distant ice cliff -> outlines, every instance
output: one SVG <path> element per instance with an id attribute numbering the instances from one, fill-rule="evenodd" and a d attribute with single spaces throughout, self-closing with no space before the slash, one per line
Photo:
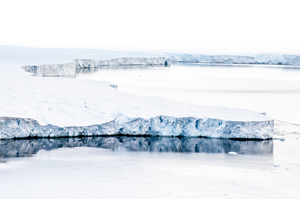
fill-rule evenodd
<path id="1" fill-rule="evenodd" d="M 76 75 L 76 68 L 74 63 L 67 63 L 63 64 L 51 64 L 39 65 L 25 66 L 21 67 L 27 72 L 32 73 L 36 76 L 45 77 L 53 77 L 58 76 L 71 77 L 75 77 Z"/>
<path id="2" fill-rule="evenodd" d="M 21 67 L 27 72 L 33 73 L 36 76 L 47 77 L 51 76 L 55 76 L 76 77 L 76 69 L 89 68 L 93 68 L 103 66 L 152 66 L 156 65 L 163 66 L 170 66 L 171 64 L 170 59 L 164 57 L 152 58 L 141 58 L 128 57 L 124 58 L 119 58 L 107 60 L 103 60 L 81 59 L 75 59 L 73 63 L 55 64 L 34 65 L 26 66 Z"/>
<path id="3" fill-rule="evenodd" d="M 124 58 L 119 58 L 107 60 L 101 60 L 81 59 L 75 59 L 74 61 L 76 68 L 86 68 L 102 66 L 119 66 L 138 65 L 155 65 L 170 66 L 171 64 L 170 59 L 166 59 L 165 57 L 153 58 L 139 58 L 128 57 Z"/>
<path id="4" fill-rule="evenodd" d="M 170 57 L 171 61 L 182 62 L 204 63 L 212 63 L 233 64 L 256 64 L 277 65 L 287 65 L 300 66 L 300 56 L 296 55 L 279 55 L 263 54 L 250 56 L 230 55 L 214 55 L 194 54 L 175 54 Z"/>

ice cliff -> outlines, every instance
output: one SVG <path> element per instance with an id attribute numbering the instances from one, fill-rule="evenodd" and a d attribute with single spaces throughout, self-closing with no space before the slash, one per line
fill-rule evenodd
<path id="1" fill-rule="evenodd" d="M 161 66 L 171 66 L 171 60 L 164 57 L 152 58 L 141 58 L 127 57 L 125 58 L 119 58 L 107 60 L 103 60 L 81 59 L 75 59 L 73 63 L 55 64 L 33 65 L 28 65 L 21 67 L 27 72 L 33 73 L 36 76 L 47 77 L 51 76 L 55 76 L 76 77 L 76 69 L 93 68 L 104 66 L 112 67 L 116 67 L 121 66 L 119 67 L 130 66 L 152 66 L 156 65 Z"/>
<path id="2" fill-rule="evenodd" d="M 274 121 L 251 121 L 247 122 L 237 121 L 228 121 L 219 119 L 186 117 L 181 118 L 168 116 L 157 116 L 149 119 L 139 118 L 129 118 L 124 116 L 102 124 L 97 124 L 86 126 L 73 126 L 59 127 L 51 124 L 45 125 L 40 125 L 36 120 L 25 118 L 16 118 L 4 117 L 0 118 L 0 139 L 6 139 L 30 137 L 64 137 L 116 135 L 154 136 L 169 136 L 190 137 L 194 137 L 198 136 L 203 137 L 222 138 L 245 139 L 267 139 L 272 138 L 274 129 Z"/>
<path id="3" fill-rule="evenodd" d="M 256 64 L 277 65 L 287 65 L 300 66 L 300 56 L 296 55 L 280 55 L 262 54 L 249 56 L 231 55 L 214 55 L 194 54 L 175 54 L 170 57 L 170 61 L 183 62 L 204 63 L 212 63 L 233 64 Z"/>
<path id="4" fill-rule="evenodd" d="M 124 58 L 119 58 L 107 60 L 101 60 L 81 59 L 75 59 L 74 62 L 76 68 L 86 68 L 102 66 L 119 66 L 138 65 L 155 65 L 170 66 L 171 64 L 170 59 L 164 58 L 166 57 L 152 58 L 139 58 L 128 57 Z"/>
<path id="5" fill-rule="evenodd" d="M 67 77 L 75 77 L 76 75 L 76 68 L 74 64 L 75 63 L 67 63 L 63 64 L 49 64 L 39 65 L 25 66 L 21 67 L 27 72 L 33 73 L 35 76 L 48 77 L 62 76 Z"/>

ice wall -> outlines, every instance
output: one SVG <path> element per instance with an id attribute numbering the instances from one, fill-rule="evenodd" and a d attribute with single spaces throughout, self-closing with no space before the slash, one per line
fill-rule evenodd
<path id="1" fill-rule="evenodd" d="M 88 126 L 59 127 L 54 125 L 49 124 L 44 126 L 39 124 L 36 120 L 25 118 L 0 117 L 0 139 L 7 139 L 33 137 L 64 137 L 83 136 L 106 135 L 121 135 L 156 136 L 174 136 L 193 137 L 200 136 L 204 137 L 221 138 L 252 139 L 268 139 L 273 137 L 274 131 L 274 121 L 250 121 L 246 122 L 238 121 L 230 121 L 208 118 L 203 118 L 185 117 L 181 118 L 168 116 L 159 116 L 147 119 L 141 118 L 126 118 L 122 117 L 102 124 L 96 124 Z"/>
<path id="2" fill-rule="evenodd" d="M 125 58 L 119 58 L 107 60 L 101 60 L 81 59 L 75 59 L 74 61 L 76 68 L 86 68 L 102 66 L 119 66 L 138 65 L 155 65 L 170 66 L 171 64 L 171 60 L 164 57 L 154 58 L 141 58 L 127 57 Z"/>
<path id="3" fill-rule="evenodd" d="M 278 65 L 287 65 L 300 66 L 300 56 L 294 55 L 279 55 L 263 54 L 250 56 L 228 55 L 214 55 L 192 54 L 175 54 L 170 57 L 171 62 L 172 61 L 183 62 L 204 63 L 212 63 L 233 64 L 257 64 Z"/>
<path id="4" fill-rule="evenodd" d="M 50 64 L 25 66 L 21 67 L 27 72 L 33 73 L 35 76 L 48 77 L 52 76 L 56 76 L 75 77 L 76 75 L 76 69 L 78 70 L 86 68 L 94 68 L 104 66 L 113 67 L 136 66 L 152 66 L 156 65 L 161 66 L 171 66 L 171 60 L 164 57 L 154 58 L 141 58 L 127 57 L 125 58 L 119 58 L 107 60 L 102 60 L 80 59 L 75 59 L 73 63 L 55 64 Z"/>
<path id="5" fill-rule="evenodd" d="M 75 77 L 76 75 L 76 69 L 74 63 L 67 63 L 63 64 L 49 64 L 39 65 L 25 66 L 21 67 L 27 72 L 33 73 L 36 76 L 47 77 L 56 76 Z"/>

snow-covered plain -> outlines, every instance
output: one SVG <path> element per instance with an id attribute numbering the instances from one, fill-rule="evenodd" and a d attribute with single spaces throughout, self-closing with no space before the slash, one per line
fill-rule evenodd
<path id="1" fill-rule="evenodd" d="M 1 69 L 6 72 L 1 73 L 0 84 L 0 122 L 1 128 L 0 135 L 1 139 L 32 136 L 43 137 L 92 135 L 106 135 L 121 134 L 144 135 L 177 136 L 200 136 L 224 138 L 265 139 L 272 138 L 274 122 L 271 118 L 254 111 L 221 107 L 197 106 L 164 99 L 156 97 L 137 96 L 120 92 L 108 86 L 107 82 L 83 80 L 68 78 L 46 77 L 34 77 L 22 71 L 21 67 L 29 62 L 25 59 L 20 59 L 14 63 L 9 63 L 9 59 L 1 64 Z M 52 62 L 56 61 L 54 56 Z M 45 58 L 45 62 L 50 60 Z"/>

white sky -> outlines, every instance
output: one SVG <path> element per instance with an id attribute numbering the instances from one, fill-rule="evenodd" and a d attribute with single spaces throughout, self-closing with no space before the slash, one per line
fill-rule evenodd
<path id="1" fill-rule="evenodd" d="M 220 49 L 231 50 L 287 52 L 292 51 L 300 51 L 300 0 L 284 0 L 280 1 L 272 0 L 209 0 L 205 1 L 197 0 L 172 0 L 114 0 L 100 1 L 86 0 L 82 1 L 70 0 L 0 0 L 0 7 L 0 45 L 13 45 L 39 47 L 65 47 L 98 48 L 139 49 L 167 50 L 171 51 L 182 50 Z"/>

